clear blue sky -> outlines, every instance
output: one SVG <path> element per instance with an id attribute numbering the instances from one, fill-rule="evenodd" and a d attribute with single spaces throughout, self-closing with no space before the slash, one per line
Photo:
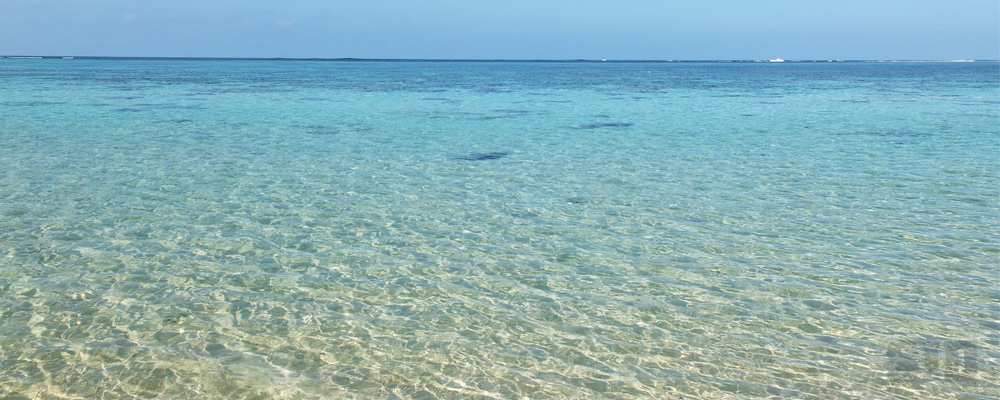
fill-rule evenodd
<path id="1" fill-rule="evenodd" d="M 240 57 L 555 59 L 800 59 L 1000 59 L 1000 0 L 605 0 L 270 0 L 0 0 L 0 55 L 60 55 Z"/>

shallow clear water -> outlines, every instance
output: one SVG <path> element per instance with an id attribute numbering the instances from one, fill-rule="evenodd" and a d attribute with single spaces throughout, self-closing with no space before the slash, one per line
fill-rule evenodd
<path id="1" fill-rule="evenodd" d="M 0 67 L 0 398 L 533 398 L 987 398 L 1000 396 L 1000 266 L 1000 63 L 691 64 L 687 63 L 339 62 L 204 60 L 6 60 Z"/>

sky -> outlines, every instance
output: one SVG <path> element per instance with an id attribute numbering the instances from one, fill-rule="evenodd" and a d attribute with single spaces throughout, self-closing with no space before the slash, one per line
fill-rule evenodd
<path id="1" fill-rule="evenodd" d="M 175 57 L 482 59 L 640 59 L 644 60 L 817 59 L 942 60 L 965 59 L 1000 59 L 1000 1 L 996 0 L 545 0 L 15 0 L 0 0 L 0 55 Z"/>

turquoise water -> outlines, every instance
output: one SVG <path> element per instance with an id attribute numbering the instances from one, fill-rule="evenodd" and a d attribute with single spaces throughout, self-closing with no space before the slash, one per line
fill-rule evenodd
<path id="1" fill-rule="evenodd" d="M 157 398 L 249 399 L 394 398 L 434 399 L 861 398 L 906 399 L 997 398 L 1000 349 L 1000 63 L 846 63 L 816 64 L 98 60 L 0 60 L 0 399 Z"/>

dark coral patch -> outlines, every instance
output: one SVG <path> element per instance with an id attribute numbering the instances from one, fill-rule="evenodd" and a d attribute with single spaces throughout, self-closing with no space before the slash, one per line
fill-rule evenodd
<path id="1" fill-rule="evenodd" d="M 472 161 L 492 160 L 497 159 L 504 157 L 509 154 L 505 152 L 481 152 L 479 153 L 472 153 L 458 157 L 458 159 Z"/>
<path id="2" fill-rule="evenodd" d="M 594 123 L 582 125 L 574 126 L 573 129 L 589 129 L 612 128 L 620 128 L 629 127 L 633 125 L 632 123 L 616 122 L 606 122 L 602 123 Z"/>

